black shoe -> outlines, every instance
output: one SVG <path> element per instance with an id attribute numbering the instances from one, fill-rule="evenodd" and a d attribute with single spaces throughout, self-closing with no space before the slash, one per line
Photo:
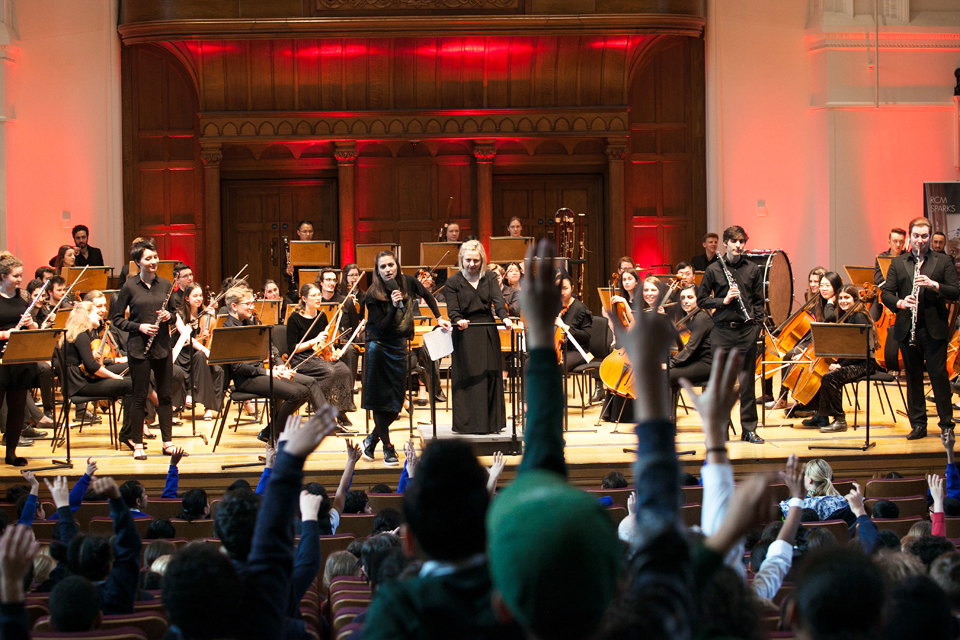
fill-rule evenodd
<path id="1" fill-rule="evenodd" d="M 340 412 L 337 417 L 337 422 L 342 426 L 354 426 L 345 412 Z"/>
<path id="2" fill-rule="evenodd" d="M 34 441 L 30 439 L 25 438 L 21 436 L 17 444 L 18 447 L 29 447 L 34 445 Z M 7 445 L 7 440 L 5 436 L 0 443 L 0 445 L 5 446 Z"/>
<path id="3" fill-rule="evenodd" d="M 764 439 L 757 435 L 755 431 L 742 430 L 741 435 L 741 441 L 750 443 L 755 444 L 763 444 L 765 443 Z"/>
<path id="4" fill-rule="evenodd" d="M 25 458 L 17 457 L 5 456 L 5 463 L 17 467 L 21 467 L 26 466 L 28 462 Z"/>
<path id="5" fill-rule="evenodd" d="M 435 401 L 438 403 L 444 403 L 447 401 L 447 397 L 442 390 L 438 390 L 434 397 L 435 397 Z"/>
<path id="6" fill-rule="evenodd" d="M 362 458 L 368 461 L 373 461 L 375 452 L 376 444 L 371 434 L 363 440 L 362 447 Z"/>
<path id="7" fill-rule="evenodd" d="M 399 461 L 396 452 L 395 448 L 392 446 L 386 447 L 385 445 L 384 450 L 384 457 L 383 461 L 386 466 L 399 466 Z"/>
<path id="8" fill-rule="evenodd" d="M 802 421 L 801 424 L 806 427 L 824 427 L 829 425 L 829 418 L 825 416 L 815 416 L 810 418 L 809 418 Z"/>
<path id="9" fill-rule="evenodd" d="M 53 411 L 49 410 L 44 410 L 43 413 L 44 416 L 52 420 L 54 419 Z"/>
<path id="10" fill-rule="evenodd" d="M 265 428 L 258 434 L 257 439 L 264 443 L 270 443 L 270 438 L 269 427 Z"/>
<path id="11" fill-rule="evenodd" d="M 601 387 L 598 387 L 590 399 L 589 403 L 591 404 L 603 402 L 605 395 L 605 389 Z"/>
<path id="12" fill-rule="evenodd" d="M 34 427 L 29 427 L 22 430 L 21 435 L 22 437 L 32 439 L 42 439 L 48 437 L 48 432 L 46 431 L 39 430 Z"/>
<path id="13" fill-rule="evenodd" d="M 820 428 L 820 433 L 838 433 L 847 431 L 848 426 L 844 418 L 840 417 L 835 419 L 834 422 L 826 426 Z"/>
<path id="14" fill-rule="evenodd" d="M 774 402 L 775 398 L 769 395 L 764 395 L 756 399 L 756 405 L 769 403 Z"/>
<path id="15" fill-rule="evenodd" d="M 915 426 L 907 437 L 907 440 L 914 440 L 921 439 L 927 437 L 927 428 L 924 424 L 923 426 Z"/>

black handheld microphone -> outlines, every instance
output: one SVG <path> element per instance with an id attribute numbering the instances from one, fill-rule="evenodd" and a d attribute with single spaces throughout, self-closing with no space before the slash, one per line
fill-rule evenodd
<path id="1" fill-rule="evenodd" d="M 385 284 L 387 288 L 391 293 L 399 289 L 396 279 L 391 278 L 387 280 L 386 279 Z M 402 312 L 404 309 L 404 304 L 401 298 L 399 308 Z"/>

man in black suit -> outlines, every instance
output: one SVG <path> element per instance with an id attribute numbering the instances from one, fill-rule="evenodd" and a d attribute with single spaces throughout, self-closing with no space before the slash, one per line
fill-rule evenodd
<path id="1" fill-rule="evenodd" d="M 104 261 L 102 253 L 100 249 L 88 245 L 89 233 L 89 229 L 84 225 L 75 225 L 72 230 L 72 235 L 77 249 L 75 266 L 79 267 L 88 266 L 104 266 Z"/>
<path id="2" fill-rule="evenodd" d="M 704 235 L 702 244 L 705 252 L 703 255 L 695 256 L 690 260 L 695 271 L 704 272 L 709 265 L 714 263 L 717 259 L 719 239 L 718 234 L 711 232 Z"/>
<path id="3" fill-rule="evenodd" d="M 953 429 L 952 416 L 951 392 L 946 366 L 947 349 L 951 331 L 948 321 L 949 313 L 946 302 L 960 299 L 957 270 L 951 257 L 932 251 L 930 245 L 932 230 L 930 220 L 921 217 L 913 219 L 908 227 L 911 251 L 900 255 L 892 260 L 881 293 L 882 304 L 897 314 L 892 336 L 900 345 L 906 374 L 908 411 L 912 432 L 906 437 L 911 440 L 927 436 L 927 421 L 925 399 L 923 391 L 923 362 L 931 381 L 941 430 L 945 431 Z M 918 292 L 915 296 L 913 290 L 916 285 Z M 919 275 L 915 276 L 920 261 Z"/>

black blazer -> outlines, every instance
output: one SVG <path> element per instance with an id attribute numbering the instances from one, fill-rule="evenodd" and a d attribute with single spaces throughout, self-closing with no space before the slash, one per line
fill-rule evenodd
<path id="1" fill-rule="evenodd" d="M 948 324 L 948 310 L 946 302 L 960 300 L 960 290 L 956 268 L 952 258 L 929 250 L 919 272 L 939 283 L 940 291 L 929 288 L 921 288 L 919 297 L 918 322 L 922 319 L 925 323 L 930 337 L 937 340 L 948 340 L 952 331 Z M 899 343 L 909 340 L 912 313 L 910 309 L 897 309 L 897 303 L 908 296 L 912 291 L 915 268 L 915 260 L 912 253 L 904 253 L 892 260 L 882 289 L 881 298 L 882 304 L 897 314 L 893 336 Z"/>

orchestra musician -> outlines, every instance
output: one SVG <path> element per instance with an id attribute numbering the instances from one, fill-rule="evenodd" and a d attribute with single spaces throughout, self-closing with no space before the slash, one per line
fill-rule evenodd
<path id="1" fill-rule="evenodd" d="M 105 266 L 102 252 L 99 248 L 93 247 L 88 244 L 89 236 L 89 230 L 87 226 L 83 225 L 77 225 L 72 228 L 72 235 L 76 248 L 76 261 L 75 266 Z"/>
<path id="2" fill-rule="evenodd" d="M 53 265 L 55 272 L 59 275 L 63 275 L 63 268 L 72 267 L 76 266 L 76 249 L 71 245 L 62 245 L 59 249 L 58 254 L 54 260 Z"/>
<path id="3" fill-rule="evenodd" d="M 522 273 L 521 266 L 515 262 L 509 262 L 504 269 L 504 276 L 501 285 L 502 294 L 508 309 L 508 312 L 511 317 L 520 317 L 521 310 L 520 299 L 520 284 Z"/>
<path id="4" fill-rule="evenodd" d="M 445 303 L 445 297 L 444 293 L 441 289 L 437 289 L 434 274 L 429 271 L 424 269 L 420 269 L 417 274 L 417 278 L 426 290 L 431 293 L 439 304 Z"/>
<path id="5" fill-rule="evenodd" d="M 5 464 L 19 467 L 27 465 L 27 459 L 16 456 L 16 451 L 24 424 L 26 397 L 29 392 L 37 383 L 37 368 L 35 364 L 1 364 L 0 369 L 0 405 L 5 401 L 7 408 L 4 434 L 5 454 Z M 23 265 L 21 261 L 5 250 L 0 255 L 0 349 L 5 349 L 11 333 L 23 319 L 21 328 L 30 329 L 38 328 L 32 317 L 22 318 L 30 305 L 20 294 L 19 288 L 22 281 Z"/>
<path id="6" fill-rule="evenodd" d="M 628 309 L 633 309 L 635 296 L 639 280 L 639 274 L 634 268 L 627 268 L 620 274 L 619 289 L 618 295 L 611 296 L 611 304 L 614 305 L 619 302 L 625 302 Z M 659 296 L 659 287 L 656 285 L 656 292 L 653 296 L 651 304 L 655 302 L 657 296 Z M 644 287 L 647 285 L 645 281 Z"/>
<path id="7" fill-rule="evenodd" d="M 298 408 L 309 401 L 315 411 L 326 404 L 319 382 L 308 376 L 291 371 L 283 362 L 278 350 L 271 344 L 272 384 L 273 397 L 283 400 L 275 410 L 272 422 L 280 429 Z M 263 361 L 250 361 L 226 365 L 227 375 L 238 391 L 269 397 L 271 390 L 271 382 Z M 253 326 L 259 324 L 255 317 L 255 303 L 253 291 L 242 281 L 226 291 L 225 300 L 230 314 L 224 323 L 224 327 Z M 269 442 L 271 438 L 270 427 L 266 426 L 256 437 L 262 442 Z"/>
<path id="8" fill-rule="evenodd" d="M 736 347 L 743 357 L 743 369 L 749 380 L 753 380 L 757 351 L 757 339 L 765 316 L 762 273 L 757 265 L 742 256 L 748 236 L 741 226 L 730 226 L 723 232 L 725 262 L 718 260 L 707 267 L 698 290 L 698 306 L 703 309 L 713 310 L 711 340 L 713 347 L 728 351 Z M 741 440 L 755 444 L 763 444 L 764 440 L 756 434 L 757 416 L 755 384 L 740 385 L 740 406 Z M 724 265 L 729 272 L 729 280 Z"/>
<path id="9" fill-rule="evenodd" d="M 692 285 L 696 285 L 695 276 L 695 271 L 692 265 L 688 262 L 680 262 L 677 266 L 676 275 L 680 280 L 682 286 Z"/>
<path id="10" fill-rule="evenodd" d="M 445 228 L 444 241 L 449 242 L 458 242 L 460 237 L 461 230 L 459 224 L 455 222 L 451 222 L 447 224 L 446 223 Z"/>
<path id="11" fill-rule="evenodd" d="M 678 402 L 680 390 L 679 380 L 684 377 L 693 384 L 703 383 L 709 380 L 712 366 L 712 355 L 710 336 L 713 325 L 710 314 L 697 306 L 697 290 L 695 284 L 685 284 L 680 292 L 680 304 L 685 316 L 684 328 L 689 331 L 689 337 L 681 350 L 669 360 L 669 375 L 674 402 L 674 413 Z"/>
<path id="12" fill-rule="evenodd" d="M 585 352 L 590 349 L 590 331 L 593 320 L 592 315 L 587 307 L 579 300 L 574 297 L 574 287 L 572 278 L 567 272 L 561 272 L 560 279 L 562 307 L 561 312 L 555 320 L 556 327 L 563 332 L 563 342 L 562 347 L 564 368 L 568 373 L 577 367 L 585 363 L 585 359 L 571 343 L 568 336 L 572 336 Z"/>
<path id="13" fill-rule="evenodd" d="M 120 440 L 133 451 L 135 460 L 146 460 L 142 441 L 146 404 L 150 390 L 152 373 L 155 382 L 158 400 L 157 411 L 164 455 L 172 455 L 175 448 L 172 442 L 172 393 L 173 375 L 169 323 L 173 316 L 170 298 L 172 283 L 156 275 L 160 260 L 153 240 L 144 240 L 136 245 L 131 253 L 132 260 L 139 265 L 140 273 L 123 284 L 116 302 L 111 308 L 111 324 L 128 333 L 128 362 L 133 385 L 133 400 L 129 418 L 120 434 Z"/>
<path id="14" fill-rule="evenodd" d="M 177 263 L 174 268 L 174 284 L 175 288 L 171 298 L 175 309 L 180 309 L 182 305 L 184 294 L 184 289 L 190 284 L 194 282 L 194 275 L 190 266 L 184 263 Z"/>
<path id="15" fill-rule="evenodd" d="M 374 430 L 363 442 L 362 455 L 368 461 L 373 461 L 377 442 L 383 442 L 385 466 L 397 466 L 399 461 L 390 440 L 389 427 L 398 417 L 404 403 L 407 362 L 407 340 L 414 334 L 414 316 L 419 313 L 418 299 L 423 298 L 430 308 L 441 328 L 450 331 L 450 322 L 442 317 L 436 301 L 414 277 L 401 273 L 395 253 L 382 250 L 375 259 L 376 270 L 364 301 L 366 312 L 366 358 L 363 370 L 364 374 L 362 408 L 372 411 L 375 425 Z"/>
<path id="16" fill-rule="evenodd" d="M 66 323 L 64 354 L 66 363 L 68 391 L 71 396 L 104 396 L 122 400 L 124 423 L 122 432 L 130 432 L 129 423 L 133 418 L 132 406 L 133 392 L 133 381 L 119 374 L 126 368 L 126 358 L 113 359 L 105 357 L 97 358 L 93 348 L 93 340 L 101 339 L 97 329 L 101 323 L 102 319 L 97 307 L 93 302 L 86 301 L 79 303 L 71 312 Z M 145 459 L 145 455 L 139 458 L 134 459 Z"/>
<path id="17" fill-rule="evenodd" d="M 903 252 L 906 241 L 907 232 L 900 228 L 894 228 L 889 231 L 888 239 L 889 249 L 879 254 L 875 260 L 874 284 L 881 287 L 884 282 L 883 272 L 879 263 L 879 257 L 889 257 L 894 258 L 900 256 Z M 874 304 L 870 311 L 872 319 L 876 322 L 880 319 L 882 312 L 882 304 Z M 888 358 L 886 362 L 896 362 L 897 358 Z"/>
<path id="18" fill-rule="evenodd" d="M 903 359 L 907 385 L 908 413 L 912 429 L 907 438 L 911 440 L 925 437 L 927 433 L 927 416 L 923 385 L 924 363 L 931 382 L 941 430 L 945 432 L 953 430 L 951 394 L 946 366 L 947 349 L 952 328 L 948 324 L 947 302 L 960 300 L 957 271 L 952 257 L 930 251 L 931 224 L 928 219 L 920 217 L 910 221 L 909 232 L 911 251 L 901 254 L 892 260 L 882 290 L 882 304 L 897 314 L 892 336 L 899 344 Z"/>
<path id="19" fill-rule="evenodd" d="M 809 301 L 811 297 L 818 295 L 820 291 L 820 282 L 827 270 L 823 267 L 817 266 L 810 271 L 808 275 L 808 288 L 805 294 L 805 301 Z"/>
<path id="20" fill-rule="evenodd" d="M 693 257 L 690 261 L 695 271 L 705 272 L 706 268 L 717 260 L 719 239 L 718 233 L 710 232 L 703 236 L 702 245 L 704 249 L 704 254 Z"/>
<path id="21" fill-rule="evenodd" d="M 293 302 L 298 302 L 299 274 L 299 267 L 294 267 L 293 263 L 287 263 L 284 273 L 287 284 L 287 298 Z M 314 223 L 309 220 L 300 220 L 296 226 L 297 239 L 301 241 L 312 241 L 314 236 Z"/>
<path id="22" fill-rule="evenodd" d="M 636 270 L 636 266 L 634 260 L 628 256 L 624 256 L 619 258 L 616 264 L 617 264 L 618 275 L 622 275 L 623 272 L 628 269 L 632 269 Z"/>
<path id="23" fill-rule="evenodd" d="M 203 418 L 208 421 L 213 419 L 215 411 L 221 406 L 225 389 L 223 368 L 216 365 L 209 365 L 207 361 L 210 351 L 208 346 L 211 333 L 216 325 L 216 309 L 204 308 L 204 290 L 199 284 L 191 282 L 185 285 L 181 292 L 183 301 L 176 315 L 177 328 L 181 333 L 189 327 L 192 335 L 179 353 L 174 364 L 174 369 L 180 369 L 180 375 L 185 379 L 188 370 L 192 388 L 183 402 L 183 406 L 189 407 L 194 401 L 202 404 L 205 410 Z"/>
<path id="24" fill-rule="evenodd" d="M 305 283 L 299 293 L 300 303 L 287 320 L 287 341 L 288 365 L 298 373 L 317 380 L 327 402 L 338 409 L 337 422 L 343 426 L 353 425 L 345 413 L 357 410 L 353 400 L 353 380 L 350 368 L 336 356 L 335 334 L 345 330 L 335 322 L 331 324 L 319 306 L 324 302 L 322 290 L 314 283 Z M 324 288 L 333 294 L 338 280 L 336 270 L 328 269 L 320 272 Z"/>
<path id="25" fill-rule="evenodd" d="M 837 433 L 846 431 L 847 427 L 842 402 L 842 386 L 872 373 L 877 369 L 877 362 L 872 359 L 868 362 L 863 359 L 841 359 L 837 362 L 829 365 L 829 372 L 823 376 L 818 394 L 819 398 L 817 416 L 825 419 L 834 418 L 832 423 L 824 422 L 819 429 L 823 433 Z M 851 310 L 861 297 L 857 286 L 848 284 L 841 288 L 837 297 L 837 315 L 841 318 Z M 876 338 L 873 322 L 865 312 L 856 311 L 843 318 L 844 324 L 868 325 L 871 336 L 871 340 L 875 342 Z"/>
<path id="26" fill-rule="evenodd" d="M 939 231 L 933 233 L 931 240 L 931 250 L 942 254 L 946 255 L 945 249 L 947 242 L 946 233 Z"/>
<path id="27" fill-rule="evenodd" d="M 267 300 L 280 300 L 280 307 L 278 311 L 278 322 L 282 322 L 286 316 L 287 304 L 287 300 L 282 297 L 278 284 L 273 279 L 265 279 L 261 291 L 262 299 Z"/>
<path id="28" fill-rule="evenodd" d="M 663 286 L 660 280 L 654 276 L 647 276 L 643 282 L 641 296 L 642 294 L 642 303 L 641 307 L 645 311 L 652 309 L 655 307 L 663 292 Z M 665 314 L 666 310 L 661 306 L 656 309 L 658 313 Z"/>
<path id="29" fill-rule="evenodd" d="M 461 245 L 459 255 L 460 271 L 452 275 L 446 282 L 446 297 L 450 322 L 455 325 L 451 370 L 453 401 L 453 431 L 457 433 L 496 433 L 505 428 L 505 397 L 502 378 L 503 364 L 498 328 L 490 325 L 495 322 L 494 312 L 508 330 L 512 330 L 512 324 L 495 274 L 487 270 L 487 257 L 480 241 L 469 241 Z M 469 326 L 473 323 L 482 323 L 487 326 Z"/>
<path id="30" fill-rule="evenodd" d="M 521 220 L 517 217 L 513 215 L 508 222 L 507 229 L 509 237 L 522 237 L 522 224 Z"/>
<path id="31" fill-rule="evenodd" d="M 354 287 L 361 275 L 361 271 L 356 263 L 351 263 L 344 266 L 341 271 L 343 275 L 339 295 L 352 298 L 344 305 L 345 313 L 340 325 L 348 331 L 340 343 L 345 345 L 357 328 L 363 316 L 365 293 L 358 285 Z M 358 388 L 357 376 L 359 367 L 360 347 L 365 341 L 364 331 L 362 328 L 352 343 L 343 350 L 340 360 L 346 364 L 351 372 L 353 382 L 354 394 Z"/>

